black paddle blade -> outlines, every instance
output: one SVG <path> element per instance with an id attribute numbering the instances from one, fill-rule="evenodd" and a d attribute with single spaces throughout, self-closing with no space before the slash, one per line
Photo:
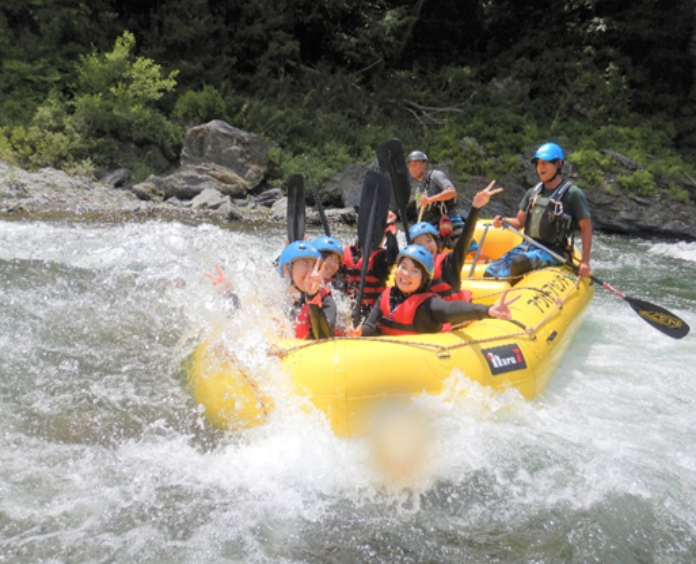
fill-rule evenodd
<path id="1" fill-rule="evenodd" d="M 377 156 L 380 169 L 381 172 L 390 176 L 394 190 L 395 202 L 399 209 L 404 209 L 408 203 L 411 191 L 410 178 L 401 143 L 399 139 L 393 139 L 380 144 L 377 149 Z"/>
<path id="2" fill-rule="evenodd" d="M 304 179 L 303 174 L 295 174 L 288 177 L 287 198 L 287 215 L 286 213 L 288 240 L 290 243 L 304 239 L 305 229 L 305 202 Z"/>
<path id="3" fill-rule="evenodd" d="M 323 229 L 326 236 L 331 236 L 330 228 L 327 217 L 326 217 L 318 187 L 317 187 L 310 169 L 308 166 L 307 170 L 311 184 L 316 208 L 319 214 Z"/>
<path id="4" fill-rule="evenodd" d="M 376 249 L 381 241 L 385 231 L 391 191 L 391 183 L 388 177 L 383 174 L 368 170 L 364 179 L 358 216 L 358 233 L 359 243 L 362 250 L 368 249 L 372 250 Z M 372 229 L 369 229 L 371 215 L 373 219 Z M 373 214 L 370 213 L 374 203 L 375 208 Z"/>
<path id="5" fill-rule="evenodd" d="M 380 171 L 390 176 L 393 188 L 392 200 L 390 206 L 393 209 L 398 210 L 406 233 L 407 242 L 411 243 L 408 233 L 408 223 L 406 215 L 406 210 L 410 197 L 411 187 L 408 167 L 405 160 L 401 143 L 398 139 L 393 139 L 380 144 L 377 149 L 377 154 Z"/>
<path id="6" fill-rule="evenodd" d="M 681 339 L 689 333 L 690 329 L 689 325 L 677 316 L 665 309 L 657 305 L 627 296 L 623 297 L 638 315 L 650 325 L 670 337 L 677 339 Z"/>

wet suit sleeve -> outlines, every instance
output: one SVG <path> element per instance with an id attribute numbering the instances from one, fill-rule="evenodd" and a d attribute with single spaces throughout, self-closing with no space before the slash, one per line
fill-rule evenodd
<path id="1" fill-rule="evenodd" d="M 459 237 L 455 246 L 452 252 L 448 254 L 444 260 L 442 268 L 442 278 L 453 288 L 457 290 L 461 289 L 461 273 L 469 247 L 471 243 L 480 212 L 480 208 L 476 208 L 472 207 L 467 217 L 464 230 Z"/>
<path id="2" fill-rule="evenodd" d="M 380 316 L 380 304 L 381 298 L 377 300 L 377 301 L 370 312 L 368 316 L 362 325 L 363 331 L 362 336 L 373 336 L 378 334 L 377 322 Z"/>
<path id="3" fill-rule="evenodd" d="M 388 280 L 392 267 L 395 263 L 399 252 L 398 241 L 395 235 L 390 232 L 386 232 L 386 249 L 384 252 L 380 252 L 375 258 L 373 265 L 373 272 L 378 279 L 384 282 Z"/>
<path id="4" fill-rule="evenodd" d="M 225 292 L 221 295 L 224 299 L 223 303 L 223 307 L 224 311 L 230 315 L 235 314 L 237 310 L 241 309 L 241 302 L 239 298 L 236 293 L 232 292 Z"/>
<path id="5" fill-rule="evenodd" d="M 477 320 L 489 318 L 488 311 L 490 306 L 483 304 L 473 304 L 469 302 L 461 301 L 456 301 L 448 302 L 438 297 L 434 297 L 425 302 L 417 309 L 414 321 L 415 330 L 419 333 L 432 333 L 439 332 L 444 323 L 450 323 L 454 324 L 472 320 Z"/>
<path id="6" fill-rule="evenodd" d="M 333 329 L 335 325 L 336 315 L 337 308 L 332 296 L 328 293 L 322 300 L 322 307 L 313 304 L 309 304 L 310 321 L 313 335 L 315 339 L 324 339 L 333 337 Z"/>

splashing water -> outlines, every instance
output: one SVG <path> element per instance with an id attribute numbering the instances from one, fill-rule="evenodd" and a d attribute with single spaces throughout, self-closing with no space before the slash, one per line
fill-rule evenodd
<path id="1" fill-rule="evenodd" d="M 371 462 L 374 452 L 366 439 L 337 439 L 317 414 L 302 409 L 302 398 L 289 398 L 265 425 L 236 436 L 210 429 L 187 390 L 177 367 L 205 329 L 225 321 L 225 339 L 257 374 L 264 374 L 282 392 L 285 375 L 265 352 L 282 288 L 271 262 L 281 251 L 284 234 L 280 228 L 237 229 L 163 222 L 119 223 L 0 221 L 0 429 L 0 562 L 8 562 L 588 562 L 689 562 L 696 557 L 696 457 L 690 432 L 696 425 L 693 335 L 675 342 L 644 323 L 619 299 L 599 289 L 581 329 L 544 394 L 534 402 L 523 401 L 516 392 L 494 393 L 455 373 L 443 397 L 419 397 L 411 407 L 416 418 L 391 424 L 398 434 L 422 424 L 428 444 L 403 444 L 398 456 L 422 452 L 427 463 L 408 482 L 387 482 Z M 629 294 L 656 302 L 696 324 L 696 251 L 693 243 L 658 243 L 598 235 L 592 259 L 597 275 Z M 217 264 L 231 277 L 244 306 L 231 320 L 205 273 Z"/>

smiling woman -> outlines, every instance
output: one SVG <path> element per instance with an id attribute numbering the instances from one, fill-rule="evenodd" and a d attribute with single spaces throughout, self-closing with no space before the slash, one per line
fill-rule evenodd
<path id="1" fill-rule="evenodd" d="M 463 300 L 445 301 L 430 290 L 428 286 L 434 271 L 434 259 L 428 251 L 419 245 L 411 244 L 401 251 L 397 258 L 397 270 L 394 278 L 395 286 L 387 288 L 382 294 L 364 323 L 356 329 L 348 328 L 347 335 L 355 337 L 381 334 L 390 335 L 405 335 L 423 333 L 437 333 L 447 329 L 451 324 L 478 319 L 489 318 L 510 319 L 509 305 L 515 302 L 520 296 L 507 300 L 507 292 L 502 293 L 499 300 L 493 305 L 474 304 Z"/>

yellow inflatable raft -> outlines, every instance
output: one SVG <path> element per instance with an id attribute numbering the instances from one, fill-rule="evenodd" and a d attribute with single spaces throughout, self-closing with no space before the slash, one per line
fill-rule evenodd
<path id="1" fill-rule="evenodd" d="M 569 267 L 559 266 L 529 273 L 509 291 L 523 296 L 512 305 L 513 321 L 490 319 L 471 322 L 446 333 L 391 337 L 339 338 L 322 341 L 283 340 L 272 344 L 270 354 L 278 356 L 293 385 L 295 393 L 308 397 L 312 404 L 323 413 L 337 435 L 348 436 L 365 432 L 373 406 L 387 398 L 442 393 L 446 379 L 457 369 L 471 380 L 498 390 L 516 388 L 526 399 L 534 398 L 542 392 L 581 323 L 582 316 L 595 291 L 588 279 L 580 279 Z M 263 423 L 272 411 L 274 402 L 259 386 L 254 375 L 240 363 L 222 342 L 211 339 L 200 344 L 189 359 L 186 372 L 192 393 L 212 424 L 223 429 L 243 429 Z M 468 263 L 463 270 L 463 287 L 472 291 L 474 303 L 493 303 L 509 285 L 506 281 L 481 280 L 484 265 Z M 509 231 L 493 228 L 484 221 L 477 228 L 477 240 L 482 242 L 482 253 L 495 259 L 520 241 Z"/>

